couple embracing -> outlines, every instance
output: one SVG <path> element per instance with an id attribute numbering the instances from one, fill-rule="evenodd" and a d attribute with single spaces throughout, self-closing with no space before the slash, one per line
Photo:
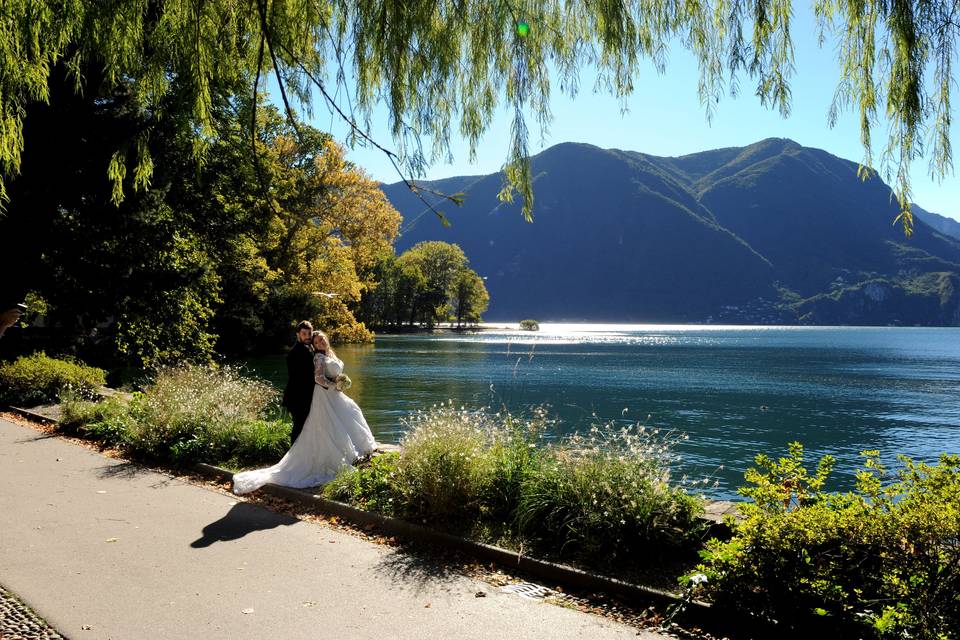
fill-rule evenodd
<path id="1" fill-rule="evenodd" d="M 283 404 L 293 416 L 292 446 L 280 461 L 271 467 L 237 473 L 233 477 L 233 492 L 237 494 L 249 493 L 269 483 L 299 488 L 316 486 L 331 481 L 342 467 L 352 465 L 355 460 L 372 452 L 377 445 L 358 405 L 338 388 L 337 380 L 343 371 L 343 364 L 330 345 L 328 337 L 321 331 L 314 331 L 310 322 L 304 321 L 297 326 L 297 341 L 287 355 L 288 383 L 283 396 Z"/>

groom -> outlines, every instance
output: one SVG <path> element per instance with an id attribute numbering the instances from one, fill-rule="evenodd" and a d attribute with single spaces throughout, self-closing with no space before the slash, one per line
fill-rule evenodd
<path id="1" fill-rule="evenodd" d="M 311 342 L 313 327 L 309 321 L 301 321 L 297 327 L 297 341 L 289 351 L 286 360 L 288 376 L 288 381 L 284 391 L 282 403 L 291 413 L 293 420 L 293 426 L 291 434 L 291 445 L 295 442 L 302 430 L 310 409 L 314 384 L 314 369 Z"/>

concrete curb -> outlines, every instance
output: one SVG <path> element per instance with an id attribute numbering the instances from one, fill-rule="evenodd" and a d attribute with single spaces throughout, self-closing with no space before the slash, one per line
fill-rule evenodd
<path id="1" fill-rule="evenodd" d="M 19 415 L 24 418 L 45 424 L 52 425 L 59 424 L 59 420 L 33 411 L 29 409 L 20 408 L 12 406 L 5 407 L 6 409 L 15 414 Z"/>
<path id="2" fill-rule="evenodd" d="M 582 591 L 615 594 L 633 601 L 664 607 L 681 603 L 680 598 L 673 594 L 646 586 L 634 584 L 564 565 L 537 559 L 491 545 L 481 543 L 399 519 L 367 511 L 302 490 L 267 483 L 261 490 L 271 495 L 311 507 L 324 514 L 333 515 L 358 525 L 373 525 L 385 533 L 402 537 L 415 542 L 433 544 L 467 553 L 479 559 L 495 562 L 505 567 L 532 575 L 545 581 Z M 676 620 L 712 629 L 727 628 L 727 624 L 721 624 L 709 603 L 692 601 L 677 615 Z M 204 476 L 230 482 L 233 471 L 205 463 L 197 463 L 191 468 Z"/>

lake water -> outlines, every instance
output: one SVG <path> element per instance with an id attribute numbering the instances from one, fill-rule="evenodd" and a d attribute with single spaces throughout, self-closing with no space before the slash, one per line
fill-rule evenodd
<path id="1" fill-rule="evenodd" d="M 457 405 L 506 407 L 520 414 L 545 403 L 559 420 L 555 436 L 589 428 L 596 421 L 636 422 L 686 433 L 690 438 L 680 446 L 679 474 L 716 479 L 720 484 L 709 492 L 717 498 L 733 497 L 756 453 L 784 454 L 790 441 L 803 441 L 812 461 L 826 452 L 838 457 L 832 488 L 847 488 L 862 449 L 878 449 L 892 466 L 896 452 L 933 462 L 940 452 L 960 453 L 960 328 L 755 327 L 543 324 L 536 334 L 507 327 L 470 334 L 452 334 L 379 336 L 375 345 L 341 347 L 337 350 L 354 382 L 350 395 L 359 403 L 379 441 L 396 442 L 402 434 L 402 416 L 452 398 Z M 247 361 L 251 369 L 282 387 L 286 377 L 283 355 Z"/>

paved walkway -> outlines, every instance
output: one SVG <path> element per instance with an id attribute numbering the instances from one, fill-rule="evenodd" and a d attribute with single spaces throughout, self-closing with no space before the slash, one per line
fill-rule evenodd
<path id="1" fill-rule="evenodd" d="M 0 582 L 67 638 L 77 639 L 224 638 L 344 639 L 362 638 L 551 639 L 661 638 L 593 615 L 500 593 L 487 583 L 429 568 L 408 555 L 318 524 L 300 521 L 189 483 L 100 455 L 82 447 L 0 419 Z"/>

